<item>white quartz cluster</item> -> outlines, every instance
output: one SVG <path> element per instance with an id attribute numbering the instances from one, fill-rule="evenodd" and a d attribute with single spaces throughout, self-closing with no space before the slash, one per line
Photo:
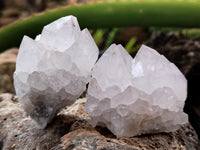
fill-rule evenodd
<path id="1" fill-rule="evenodd" d="M 183 111 L 184 104 L 187 93 L 187 82 L 184 76 L 173 63 L 171 63 L 163 56 L 154 50 L 144 45 L 140 48 L 134 59 L 130 56 L 122 46 L 113 44 L 103 55 L 96 64 L 93 69 L 91 82 L 90 80 L 87 96 L 87 101 L 85 106 L 85 110 L 91 118 L 91 122 L 93 126 L 99 125 L 101 126 L 105 126 L 111 130 L 117 137 L 129 137 L 146 133 L 167 132 L 174 131 L 180 127 L 180 125 L 187 123 L 188 119 L 186 114 Z"/>
<path id="2" fill-rule="evenodd" d="M 21 103 L 27 113 L 43 128 L 47 125 L 61 108 L 71 104 L 86 90 L 86 85 L 89 81 L 91 76 L 91 70 L 96 62 L 99 51 L 87 28 L 81 31 L 78 23 L 76 17 L 68 16 L 59 19 L 44 27 L 41 35 L 38 35 L 35 40 L 25 36 L 22 41 L 17 59 L 16 68 L 14 75 L 14 84 L 17 96 L 18 96 Z"/>

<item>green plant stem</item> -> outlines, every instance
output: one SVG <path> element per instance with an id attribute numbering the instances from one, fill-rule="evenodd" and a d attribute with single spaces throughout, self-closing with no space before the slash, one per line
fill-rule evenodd
<path id="1" fill-rule="evenodd" d="M 4 50 L 10 47 L 19 46 L 20 42 L 22 39 L 23 35 L 27 35 L 31 37 L 34 37 L 41 32 L 43 26 L 63 16 L 69 15 L 73 15 L 77 17 L 82 28 L 104 28 L 102 27 L 110 28 L 114 27 L 135 26 L 142 26 L 146 27 L 151 26 L 159 26 L 164 27 L 168 26 L 177 27 L 200 27 L 200 1 L 198 0 L 147 0 L 127 0 L 119 1 L 112 1 L 94 2 L 85 4 L 77 5 L 73 5 L 45 12 L 17 22 L 13 24 L 9 25 L 5 27 L 0 30 L 0 50 Z"/>
<path id="2" fill-rule="evenodd" d="M 105 43 L 105 47 L 104 50 L 108 49 L 109 47 L 113 42 L 117 32 L 118 32 L 119 29 L 117 28 L 113 28 L 111 32 L 109 33 Z"/>
<path id="3" fill-rule="evenodd" d="M 136 37 L 132 37 L 126 45 L 125 48 L 130 54 L 131 52 L 132 47 L 135 45 L 135 44 L 137 40 Z"/>
<path id="4" fill-rule="evenodd" d="M 103 39 L 104 33 L 105 35 L 105 30 L 101 29 L 97 29 L 97 30 L 93 36 L 93 38 L 95 42 L 97 45 L 98 47 L 100 45 Z"/>

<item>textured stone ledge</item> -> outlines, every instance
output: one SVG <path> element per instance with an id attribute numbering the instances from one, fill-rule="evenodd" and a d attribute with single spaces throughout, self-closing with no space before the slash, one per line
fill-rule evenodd
<path id="1" fill-rule="evenodd" d="M 148 135 L 144 135 L 136 137 L 128 138 L 121 138 L 117 139 L 108 129 L 99 127 L 93 128 L 89 123 L 89 117 L 83 110 L 86 99 L 80 99 L 73 105 L 62 110 L 54 120 L 44 130 L 38 129 L 36 123 L 30 119 L 23 110 L 18 101 L 16 96 L 9 94 L 0 94 L 0 149 L 4 150 L 11 149 L 19 150 L 23 149 L 34 150 L 32 149 L 43 150 L 47 149 L 56 150 L 64 149 L 69 150 L 73 150 L 77 149 L 84 150 L 118 150 L 152 150 L 159 149 L 161 150 L 176 149 L 186 150 L 184 149 L 192 150 L 196 150 L 200 147 L 200 143 L 194 130 L 189 124 L 181 127 L 178 131 L 171 133 L 164 133 Z"/>

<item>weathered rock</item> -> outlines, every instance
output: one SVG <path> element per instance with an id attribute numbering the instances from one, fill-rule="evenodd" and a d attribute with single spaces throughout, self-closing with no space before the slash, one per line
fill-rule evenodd
<path id="1" fill-rule="evenodd" d="M 28 117 L 22 108 L 14 95 L 8 94 L 0 94 L 0 149 L 6 150 L 11 149 L 20 150 L 25 149 L 34 150 L 32 149 L 42 150 L 46 149 L 51 150 L 61 150 L 59 149 L 75 150 L 79 149 L 84 150 L 118 150 L 153 150 L 157 149 L 159 150 L 180 149 L 197 150 L 200 146 L 197 136 L 192 127 L 188 124 L 181 127 L 178 131 L 171 133 L 161 133 L 157 134 L 145 135 L 129 138 L 121 138 L 117 139 L 108 129 L 99 127 L 94 128 L 88 123 L 89 119 L 88 115 L 83 111 L 83 109 L 86 99 L 80 99 L 76 101 L 73 105 L 62 110 L 54 120 L 45 129 L 37 129 L 35 122 Z"/>
<path id="2" fill-rule="evenodd" d="M 8 92 L 13 93 L 14 93 L 13 80 L 13 73 L 15 69 L 15 65 L 18 52 L 18 49 L 16 48 L 12 48 L 14 49 L 10 49 L 0 54 L 0 80 L 1 78 L 0 83 L 0 93 Z"/>
<path id="3" fill-rule="evenodd" d="M 18 49 L 17 48 L 14 48 L 10 49 L 0 54 L 0 64 L 7 63 L 16 63 L 17 53 L 18 55 Z"/>
<path id="4" fill-rule="evenodd" d="M 198 63 L 192 67 L 188 73 L 187 73 L 186 77 L 188 81 L 188 94 L 187 99 L 185 105 L 184 111 L 188 114 L 189 118 L 189 120 L 192 126 L 193 126 L 197 133 L 200 139 L 200 105 L 200 96 L 199 92 L 200 86 L 200 60 L 199 63 Z"/>

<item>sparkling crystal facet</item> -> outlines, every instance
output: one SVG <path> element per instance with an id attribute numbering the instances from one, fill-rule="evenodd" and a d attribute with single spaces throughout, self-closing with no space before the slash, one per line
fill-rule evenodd
<path id="1" fill-rule="evenodd" d="M 187 116 L 183 111 L 184 104 L 187 93 L 187 82 L 184 76 L 173 63 L 171 63 L 163 56 L 154 50 L 148 47 L 143 45 L 133 60 L 131 57 L 121 45 L 115 45 L 113 44 L 104 54 L 95 65 L 93 69 L 92 78 L 89 84 L 89 87 L 87 95 L 87 101 L 85 106 L 85 110 L 91 118 L 91 122 L 93 126 L 99 125 L 106 126 L 118 137 L 129 137 L 146 133 L 163 132 L 167 132 L 174 131 L 179 128 L 179 126 L 187 122 Z"/>
<path id="2" fill-rule="evenodd" d="M 25 36 L 22 41 L 19 52 L 16 65 L 16 70 L 14 74 L 14 83 L 17 95 L 22 105 L 26 111 L 41 127 L 45 127 L 49 123 L 59 110 L 67 105 L 71 105 L 86 89 L 86 85 L 89 81 L 91 74 L 91 70 L 97 60 L 99 51 L 87 28 L 81 31 L 76 18 L 72 16 L 68 16 L 59 19 L 44 27 L 41 35 L 38 35 L 35 40 Z"/>

